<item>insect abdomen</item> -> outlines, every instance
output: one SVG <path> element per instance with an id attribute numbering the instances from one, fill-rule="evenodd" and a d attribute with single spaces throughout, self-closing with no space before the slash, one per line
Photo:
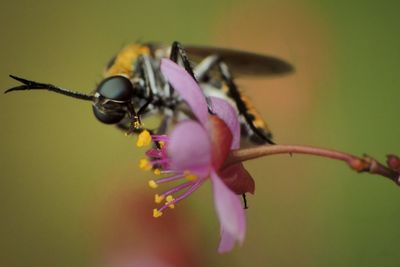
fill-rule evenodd
<path id="1" fill-rule="evenodd" d="M 263 119 L 261 115 L 255 107 L 250 98 L 242 93 L 241 94 L 241 99 L 246 107 L 247 113 L 251 120 L 252 120 L 253 124 L 257 129 L 260 132 L 266 137 L 271 140 L 272 138 L 272 134 L 266 123 Z M 253 131 L 247 125 L 246 129 L 245 129 L 251 141 L 255 143 L 265 143 L 267 142 Z"/>

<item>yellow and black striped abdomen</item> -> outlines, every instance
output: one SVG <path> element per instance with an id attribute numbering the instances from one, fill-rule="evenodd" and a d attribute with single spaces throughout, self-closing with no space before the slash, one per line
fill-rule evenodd
<path id="1" fill-rule="evenodd" d="M 270 143 L 265 139 L 272 140 L 272 134 L 267 124 L 262 117 L 254 105 L 251 99 L 240 90 L 238 92 L 239 100 L 235 99 L 230 93 L 227 85 L 223 84 L 220 90 L 229 102 L 236 106 L 237 109 L 242 118 L 241 121 L 242 126 L 241 129 L 241 136 L 249 139 L 253 143 L 257 144 L 261 144 Z"/>
<path id="2" fill-rule="evenodd" d="M 258 111 L 249 97 L 241 92 L 241 99 L 243 102 L 246 108 L 248 116 L 250 117 L 252 121 L 254 126 L 263 134 L 269 139 L 272 139 L 272 134 L 267 124 Z M 263 143 L 262 138 L 258 137 L 256 133 L 252 132 L 251 134 L 250 132 L 250 139 L 255 142 L 258 143 Z"/>

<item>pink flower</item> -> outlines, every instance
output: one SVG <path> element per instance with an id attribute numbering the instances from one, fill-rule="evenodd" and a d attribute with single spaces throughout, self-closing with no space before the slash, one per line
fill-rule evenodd
<path id="1" fill-rule="evenodd" d="M 146 154 L 151 160 L 142 160 L 140 164 L 142 169 L 153 169 L 156 175 L 167 174 L 165 177 L 149 181 L 149 187 L 156 188 L 162 184 L 179 181 L 183 182 L 169 190 L 159 195 L 155 194 L 155 202 L 160 203 L 165 200 L 164 204 L 161 208 L 153 210 L 153 217 L 160 217 L 167 208 L 175 208 L 175 204 L 189 196 L 210 178 L 213 188 L 214 202 L 217 214 L 221 227 L 221 238 L 218 252 L 223 253 L 232 249 L 236 241 L 243 243 L 246 228 L 244 210 L 238 195 L 247 192 L 254 193 L 254 182 L 242 165 L 238 164 L 222 169 L 224 163 L 231 149 L 239 149 L 240 139 L 240 126 L 237 113 L 230 104 L 221 99 L 215 98 L 210 99 L 213 111 L 216 115 L 209 115 L 206 101 L 199 86 L 184 69 L 167 59 L 163 59 L 161 65 L 161 71 L 181 97 L 189 106 L 196 120 L 186 120 L 178 123 L 169 136 L 165 135 L 151 135 L 152 140 L 160 142 L 161 148 L 148 150 Z M 174 197 L 177 193 L 183 191 L 179 196 Z"/>

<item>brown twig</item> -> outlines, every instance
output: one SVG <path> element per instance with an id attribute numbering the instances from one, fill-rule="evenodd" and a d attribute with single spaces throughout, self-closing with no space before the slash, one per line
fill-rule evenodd
<path id="1" fill-rule="evenodd" d="M 301 145 L 264 145 L 258 147 L 236 150 L 232 151 L 225 163 L 225 166 L 244 161 L 270 155 L 283 154 L 305 154 L 329 158 L 346 162 L 351 169 L 360 173 L 363 172 L 380 175 L 388 178 L 400 186 L 400 171 L 398 166 L 400 166 L 400 158 L 394 155 L 388 155 L 387 167 L 373 158 L 367 155 L 360 157 L 350 154 L 333 150 Z"/>

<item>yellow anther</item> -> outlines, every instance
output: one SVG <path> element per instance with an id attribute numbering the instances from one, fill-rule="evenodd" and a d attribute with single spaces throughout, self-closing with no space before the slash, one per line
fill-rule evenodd
<path id="1" fill-rule="evenodd" d="M 157 169 L 154 170 L 154 174 L 157 176 L 161 175 L 161 170 L 157 168 Z"/>
<path id="2" fill-rule="evenodd" d="M 163 213 L 157 209 L 153 209 L 153 217 L 156 218 L 161 217 Z"/>
<path id="3" fill-rule="evenodd" d="M 158 185 L 154 180 L 150 180 L 148 183 L 149 187 L 153 189 L 157 188 L 158 186 Z"/>
<path id="4" fill-rule="evenodd" d="M 175 200 L 172 195 L 168 195 L 166 198 L 166 204 L 167 204 L 169 208 L 173 209 L 175 206 L 174 204 L 168 204 Z"/>
<path id="5" fill-rule="evenodd" d="M 155 194 L 155 203 L 159 204 L 160 203 L 164 200 L 164 196 L 162 194 L 161 196 L 157 194 Z"/>
<path id="6" fill-rule="evenodd" d="M 151 170 L 152 166 L 150 162 L 148 161 L 150 160 L 145 159 L 141 159 L 139 162 L 139 168 L 146 171 Z"/>
<path id="7" fill-rule="evenodd" d="M 198 177 L 194 174 L 188 170 L 186 170 L 185 172 L 184 170 L 184 175 L 187 180 L 192 181 L 196 180 Z"/>
<path id="8" fill-rule="evenodd" d="M 136 147 L 141 147 L 149 145 L 151 143 L 152 139 L 149 131 L 145 130 L 143 130 L 138 136 L 136 145 L 138 146 Z"/>
<path id="9" fill-rule="evenodd" d="M 165 142 L 163 141 L 159 141 L 158 144 L 159 144 L 161 148 L 165 146 Z"/>

